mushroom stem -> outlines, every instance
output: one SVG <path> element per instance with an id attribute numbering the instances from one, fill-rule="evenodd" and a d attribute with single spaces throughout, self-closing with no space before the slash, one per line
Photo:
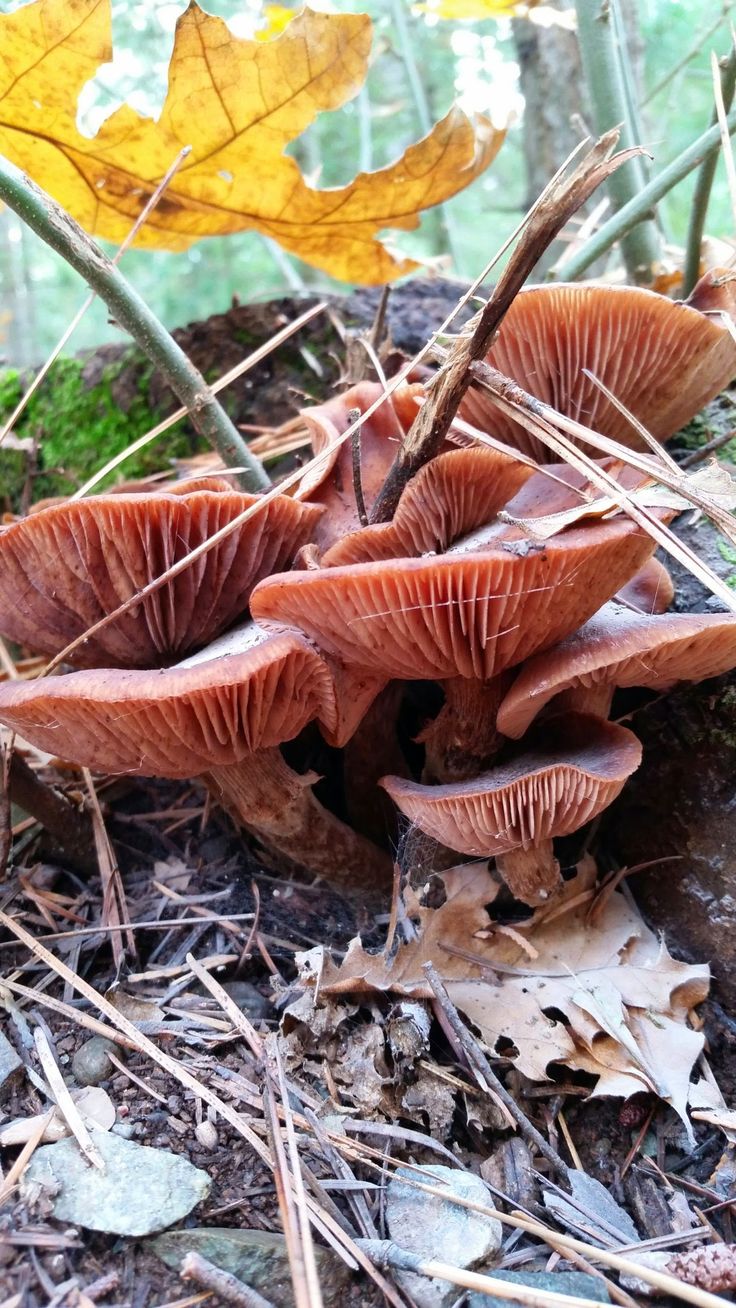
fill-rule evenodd
<path id="1" fill-rule="evenodd" d="M 531 905 L 545 904 L 562 883 L 559 864 L 554 855 L 551 838 L 527 849 L 518 848 L 496 857 L 496 868 L 516 899 Z"/>
<path id="2" fill-rule="evenodd" d="M 204 778 L 209 789 L 239 823 L 258 837 L 262 843 L 323 878 L 337 888 L 354 896 L 391 889 L 392 869 L 390 857 L 369 841 L 355 832 L 322 806 L 313 794 L 312 784 L 317 778 L 316 773 L 298 774 L 288 766 L 277 748 L 260 749 L 239 763 L 210 769 Z"/>
<path id="3" fill-rule="evenodd" d="M 451 782 L 468 779 L 485 770 L 498 752 L 505 739 L 496 729 L 496 720 L 499 706 L 509 688 L 512 677 L 510 673 L 503 673 L 487 682 L 471 678 L 457 677 L 442 681 L 445 703 L 437 716 L 423 731 L 417 739 L 426 746 L 424 781 Z"/>
<path id="4" fill-rule="evenodd" d="M 608 720 L 615 690 L 615 683 L 602 682 L 588 686 L 579 685 L 564 691 L 556 697 L 551 706 L 551 710 L 555 715 L 560 712 L 579 712 Z"/>
<path id="5" fill-rule="evenodd" d="M 395 845 L 397 833 L 397 811 L 384 790 L 378 787 L 379 778 L 388 773 L 408 777 L 409 770 L 399 742 L 397 721 L 404 690 L 403 682 L 391 682 L 379 694 L 367 711 L 356 731 L 343 749 L 345 810 L 352 827 L 371 839 Z"/>

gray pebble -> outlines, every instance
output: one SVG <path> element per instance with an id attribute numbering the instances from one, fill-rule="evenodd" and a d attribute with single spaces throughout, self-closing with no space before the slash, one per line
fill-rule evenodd
<path id="1" fill-rule="evenodd" d="M 84 1086 L 98 1085 L 109 1078 L 117 1070 L 107 1055 L 112 1051 L 119 1059 L 120 1055 L 118 1047 L 113 1041 L 101 1036 L 94 1036 L 83 1044 L 75 1053 L 72 1060 L 72 1072 L 78 1084 Z"/>

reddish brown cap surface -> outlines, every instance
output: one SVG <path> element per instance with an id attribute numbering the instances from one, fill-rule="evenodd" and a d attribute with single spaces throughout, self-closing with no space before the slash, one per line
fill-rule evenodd
<path id="1" fill-rule="evenodd" d="M 634 686 L 666 689 L 678 681 L 698 681 L 724 673 L 736 666 L 736 614 L 668 614 L 661 616 L 644 616 L 610 603 L 559 645 L 531 658 L 521 670 L 498 712 L 497 727 L 502 734 L 518 739 L 541 709 L 555 696 L 569 689 L 599 685 Z"/>
<path id="2" fill-rule="evenodd" d="M 666 613 L 674 599 L 674 586 L 669 570 L 655 557 L 651 557 L 641 570 L 624 585 L 614 598 L 617 602 L 649 615 Z"/>
<path id="3" fill-rule="evenodd" d="M 736 372 L 736 343 L 723 323 L 690 306 L 640 288 L 569 284 L 531 287 L 520 292 L 506 315 L 487 361 L 543 402 L 598 432 L 636 448 L 644 448 L 633 427 L 582 370 L 591 370 L 656 438 L 666 440 L 727 385 Z M 464 420 L 529 453 L 542 462 L 550 461 L 550 451 L 517 423 L 503 415 L 480 389 L 470 390 L 458 410 Z"/>
<path id="4" fill-rule="evenodd" d="M 360 427 L 361 486 L 366 507 L 369 513 L 402 442 L 418 411 L 417 398 L 424 391 L 420 384 L 400 386 Z M 340 447 L 335 447 L 329 459 L 314 470 L 306 470 L 297 493 L 297 498 L 325 506 L 326 512 L 314 535 L 319 547 L 326 549 L 343 535 L 358 528 L 360 521 L 354 492 L 352 444 L 349 440 Z M 301 416 L 309 429 L 314 452 L 319 453 L 336 442 L 352 422 L 351 414 L 357 409 L 362 414 L 384 393 L 380 383 L 362 382 L 323 405 L 303 410 Z"/>
<path id="5" fill-rule="evenodd" d="M 610 804 L 641 760 L 641 746 L 634 734 L 625 728 L 586 715 L 572 714 L 549 722 L 540 746 L 467 782 L 426 786 L 396 777 L 385 777 L 380 781 L 404 815 L 440 843 L 469 856 L 497 857 L 515 849 L 529 849 L 555 837 L 573 832 Z"/>
<path id="6" fill-rule="evenodd" d="M 501 453 L 484 447 L 468 447 L 441 454 L 426 464 L 408 484 L 401 497 L 392 522 L 365 527 L 338 540 L 322 557 L 323 566 L 335 566 L 401 557 L 416 557 L 429 552 L 443 552 L 457 538 L 487 522 L 505 505 L 531 475 L 532 469 Z"/>
<path id="7" fill-rule="evenodd" d="M 641 567 L 654 548 L 654 541 L 630 520 L 620 516 L 605 522 L 594 522 L 559 534 L 541 547 L 518 541 L 478 553 L 441 555 L 431 559 L 401 559 L 273 576 L 262 582 L 252 594 L 251 611 L 257 620 L 296 626 L 310 634 L 326 652 L 391 678 L 436 679 L 458 676 L 488 679 L 577 628 Z"/>
<path id="8" fill-rule="evenodd" d="M 108 495 L 59 504 L 0 530 L 0 633 L 44 654 L 55 654 L 258 500 L 257 496 L 228 491 L 196 491 L 188 494 Z M 149 667 L 172 662 L 190 650 L 207 643 L 245 612 L 252 588 L 260 578 L 288 565 L 299 546 L 309 539 L 321 510 L 280 495 L 179 575 L 80 647 L 73 656 L 77 666 Z"/>
<path id="9" fill-rule="evenodd" d="M 175 667 L 153 671 L 97 669 L 27 682 L 8 682 L 0 685 L 0 721 L 35 746 L 97 771 L 178 778 L 193 777 L 209 769 L 235 763 L 256 750 L 290 740 L 317 715 L 334 720 L 333 682 L 322 659 L 299 633 L 266 634 L 250 623 Z"/>

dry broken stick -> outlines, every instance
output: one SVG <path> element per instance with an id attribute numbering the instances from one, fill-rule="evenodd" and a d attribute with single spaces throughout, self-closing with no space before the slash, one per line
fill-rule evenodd
<path id="1" fill-rule="evenodd" d="M 213 1292 L 217 1297 L 234 1304 L 239 1308 L 273 1308 L 272 1303 L 234 1275 L 218 1267 L 195 1251 L 191 1251 L 184 1256 L 179 1273 L 183 1281 L 192 1281 Z"/>
<path id="2" fill-rule="evenodd" d="M 470 364 L 484 358 L 508 309 L 550 243 L 602 182 L 623 164 L 642 152 L 638 147 L 611 155 L 620 134 L 615 130 L 601 137 L 569 176 L 552 182 L 538 203 L 505 269 L 487 303 L 476 318 L 472 335 L 460 335 L 435 381 L 429 396 L 401 448 L 373 508 L 371 522 L 383 522 L 391 519 L 404 486 L 426 462 L 437 453 L 454 417 L 461 399 L 473 381 Z"/>

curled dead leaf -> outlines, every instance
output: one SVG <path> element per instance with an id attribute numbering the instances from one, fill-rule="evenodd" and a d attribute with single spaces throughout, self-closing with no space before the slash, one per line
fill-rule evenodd
<path id="1" fill-rule="evenodd" d="M 488 910 L 500 890 L 483 863 L 464 864 L 442 874 L 447 898 L 439 908 L 424 908 L 411 890 L 407 891 L 407 911 L 417 926 L 417 938 L 400 946 L 392 958 L 366 952 L 359 938 L 353 940 L 342 963 L 336 966 L 320 949 L 303 956 L 303 978 L 319 970 L 321 995 L 346 995 L 375 990 L 417 997 L 431 994 L 422 966 L 430 960 L 438 969 L 455 1006 L 471 1021 L 490 1050 L 508 1057 L 517 1069 L 534 1081 L 546 1080 L 554 1063 L 593 1074 L 597 1079 L 593 1095 L 626 1096 L 652 1090 L 671 1103 L 686 1124 L 690 1073 L 703 1048 L 703 1035 L 687 1027 L 687 1012 L 708 993 L 709 968 L 676 961 L 619 890 L 607 896 L 594 916 L 589 913 L 595 898 L 596 869 L 591 860 L 583 861 L 552 904 L 537 911 L 510 934 L 497 929 Z"/>

